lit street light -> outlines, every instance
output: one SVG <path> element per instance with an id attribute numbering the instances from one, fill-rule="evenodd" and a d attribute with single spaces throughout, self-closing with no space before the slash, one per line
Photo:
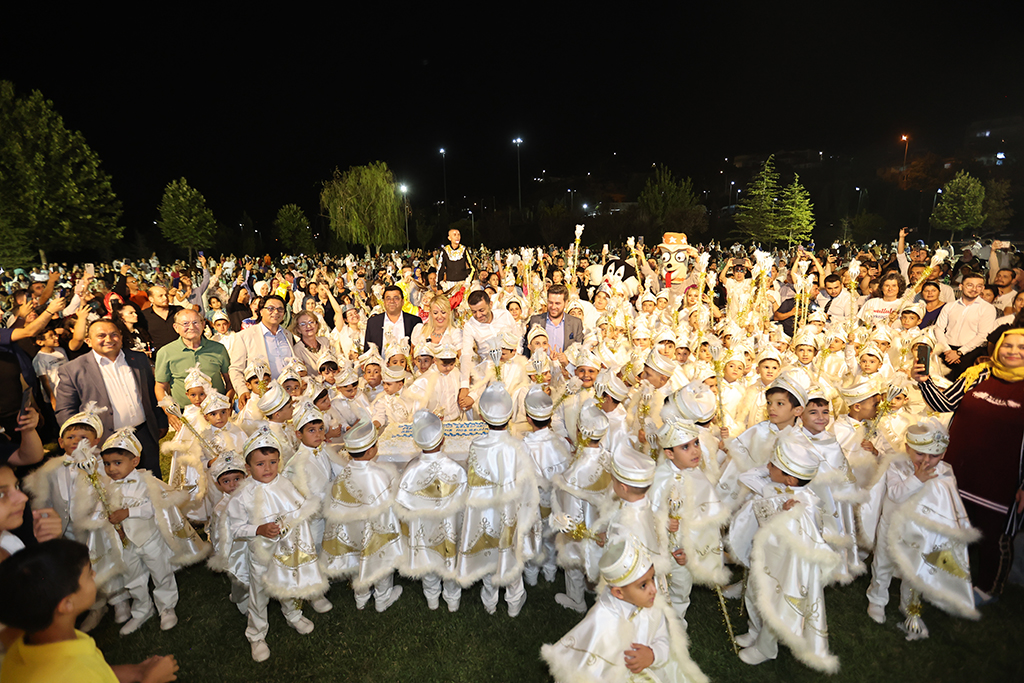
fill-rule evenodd
<path id="1" fill-rule="evenodd" d="M 409 214 L 408 197 L 408 188 L 405 184 L 401 184 L 400 190 L 403 195 L 405 208 L 405 227 L 407 242 L 406 248 L 409 249 L 409 235 L 408 218 Z"/>
<path id="2" fill-rule="evenodd" d="M 907 158 L 909 146 L 909 137 L 906 135 L 902 135 L 900 140 L 905 142 L 905 151 L 902 170 L 903 172 L 903 182 L 904 186 L 903 189 L 906 189 L 906 174 Z"/>
<path id="3" fill-rule="evenodd" d="M 443 180 L 444 188 L 444 202 L 445 210 L 447 213 L 447 196 L 446 173 L 446 167 L 445 163 L 446 157 L 446 152 L 444 148 L 440 148 L 440 153 L 442 157 Z"/>
<path id="4" fill-rule="evenodd" d="M 518 188 L 519 210 L 522 211 L 521 188 L 521 175 L 520 152 L 520 147 L 523 141 L 519 136 L 512 141 L 517 147 L 517 180 Z"/>

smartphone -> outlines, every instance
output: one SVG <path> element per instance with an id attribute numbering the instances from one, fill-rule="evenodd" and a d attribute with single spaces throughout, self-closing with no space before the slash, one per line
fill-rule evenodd
<path id="1" fill-rule="evenodd" d="M 917 364 L 923 365 L 924 369 L 923 371 L 926 375 L 930 373 L 930 348 L 923 344 L 918 346 L 917 351 Z"/>
<path id="2" fill-rule="evenodd" d="M 204 255 L 204 251 L 203 250 L 199 250 L 198 252 L 198 256 L 201 257 L 205 256 Z"/>
<path id="3" fill-rule="evenodd" d="M 19 412 L 19 418 L 24 415 L 25 415 L 28 408 L 32 408 L 38 410 L 36 406 L 32 390 L 31 388 L 26 388 L 23 392 L 21 400 L 21 404 Z"/>
<path id="4" fill-rule="evenodd" d="M 95 266 L 91 263 L 87 263 L 85 266 L 85 275 L 91 278 L 95 277 Z"/>

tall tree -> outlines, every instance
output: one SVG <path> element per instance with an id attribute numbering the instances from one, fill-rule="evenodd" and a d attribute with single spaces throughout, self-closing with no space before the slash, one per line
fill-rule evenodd
<path id="1" fill-rule="evenodd" d="M 985 195 L 982 209 L 985 216 L 983 226 L 986 230 L 997 231 L 1004 230 L 1008 225 L 1015 212 L 1011 205 L 1011 198 L 1010 193 L 1011 185 L 1009 179 L 991 179 L 985 182 Z"/>
<path id="2" fill-rule="evenodd" d="M 675 179 L 671 171 L 663 166 L 659 166 L 648 180 L 638 199 L 639 207 L 656 228 L 693 234 L 704 232 L 707 228 L 707 217 L 706 208 L 699 203 L 693 191 L 693 186 L 690 178 Z"/>
<path id="3" fill-rule="evenodd" d="M 332 231 L 344 242 L 376 247 L 378 251 L 384 246 L 404 244 L 405 238 L 401 199 L 392 173 L 385 163 L 377 161 L 365 166 L 353 166 L 343 173 L 336 169 L 332 179 L 325 182 L 320 197 L 321 209 L 328 218 Z"/>
<path id="4" fill-rule="evenodd" d="M 81 132 L 68 130 L 61 117 L 38 90 L 25 97 L 17 97 L 12 83 L 3 80 L 0 84 L 0 204 L 7 219 L 8 230 L 0 232 L 0 240 L 23 239 L 28 235 L 29 249 L 70 251 L 114 241 L 121 237 L 123 230 L 118 224 L 122 208 L 111 187 L 110 178 L 101 168 L 98 156 L 86 143 Z"/>
<path id="5" fill-rule="evenodd" d="M 164 237 L 173 244 L 188 249 L 190 260 L 193 249 L 200 249 L 212 245 L 216 232 L 216 223 L 213 213 L 206 205 L 205 199 L 199 191 L 188 185 L 187 181 L 184 177 L 169 183 L 166 187 L 158 208 L 160 215 L 158 224 Z"/>
<path id="6" fill-rule="evenodd" d="M 780 192 L 779 187 L 779 176 L 774 166 L 774 155 L 771 155 L 764 163 L 761 170 L 747 187 L 743 197 L 739 202 L 739 208 L 736 215 L 736 222 L 740 232 L 755 241 L 770 242 L 778 238 Z"/>
<path id="7" fill-rule="evenodd" d="M 812 204 L 808 193 L 799 181 L 799 176 L 795 173 L 793 182 L 782 191 L 779 203 L 777 231 L 774 241 L 786 241 L 789 245 L 807 240 L 811 235 L 815 224 Z"/>
<path id="8" fill-rule="evenodd" d="M 965 171 L 961 171 L 944 186 L 942 195 L 929 220 L 932 227 L 938 230 L 948 230 L 952 240 L 956 232 L 971 231 L 977 230 L 985 220 L 983 209 L 985 197 L 985 189 L 981 182 Z"/>
<path id="9" fill-rule="evenodd" d="M 274 222 L 274 226 L 277 230 L 282 250 L 286 253 L 293 253 L 312 254 L 316 251 L 309 223 L 301 207 L 295 204 L 287 204 L 280 209 Z"/>

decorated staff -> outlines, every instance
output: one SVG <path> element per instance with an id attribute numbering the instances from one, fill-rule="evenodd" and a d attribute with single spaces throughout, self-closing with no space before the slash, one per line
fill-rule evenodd
<path id="1" fill-rule="evenodd" d="M 888 317 L 888 324 L 894 323 L 907 304 L 913 297 L 916 293 L 916 291 L 930 276 L 949 256 L 949 252 L 944 249 L 937 249 L 928 266 L 925 267 L 921 275 L 912 287 L 907 287 L 903 296 L 900 300 L 898 305 Z"/>

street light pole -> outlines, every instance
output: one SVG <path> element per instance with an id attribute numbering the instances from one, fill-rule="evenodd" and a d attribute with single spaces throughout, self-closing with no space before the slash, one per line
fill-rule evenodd
<path id="1" fill-rule="evenodd" d="M 472 210 L 468 211 L 471 218 L 471 230 L 472 248 L 476 249 L 475 248 L 475 218 Z"/>
<path id="2" fill-rule="evenodd" d="M 518 193 L 519 211 L 522 212 L 521 187 L 521 175 L 520 152 L 520 147 L 523 141 L 519 136 L 512 141 L 517 146 L 517 175 Z"/>
<path id="3" fill-rule="evenodd" d="M 905 142 L 905 151 L 902 170 L 903 172 L 903 189 L 906 189 L 906 173 L 907 157 L 909 146 L 909 137 L 906 135 L 902 135 L 900 140 Z"/>
<path id="4" fill-rule="evenodd" d="M 408 220 L 409 209 L 408 206 L 408 188 L 404 183 L 400 187 L 404 200 L 405 227 L 407 242 L 406 247 L 408 251 L 410 247 Z"/>
<path id="5" fill-rule="evenodd" d="M 444 148 L 440 148 L 440 153 L 442 157 L 443 183 L 444 191 L 444 204 L 446 215 L 448 210 L 447 203 L 447 196 L 446 173 L 446 152 Z"/>

